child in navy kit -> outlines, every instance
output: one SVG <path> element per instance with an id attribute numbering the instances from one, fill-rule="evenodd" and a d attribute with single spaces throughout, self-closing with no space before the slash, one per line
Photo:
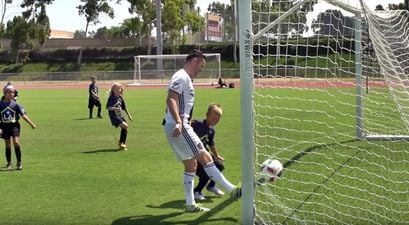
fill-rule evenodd
<path id="1" fill-rule="evenodd" d="M 121 127 L 120 137 L 118 145 L 120 150 L 127 150 L 126 141 L 127 135 L 128 125 L 122 112 L 124 111 L 127 115 L 130 121 L 133 121 L 132 117 L 128 111 L 123 97 L 123 90 L 122 85 L 118 83 L 114 83 L 111 87 L 108 100 L 106 105 L 111 123 L 115 127 Z"/>
<path id="2" fill-rule="evenodd" d="M 98 118 L 102 118 L 101 113 L 101 105 L 98 93 L 98 87 L 96 84 L 97 77 L 95 76 L 91 76 L 91 83 L 89 86 L 89 98 L 88 102 L 89 114 L 89 119 L 92 119 L 93 117 L 93 110 L 94 106 L 96 106 L 98 110 L 97 112 L 97 116 Z"/>
<path id="3" fill-rule="evenodd" d="M 219 121 L 222 115 L 222 110 L 220 104 L 210 104 L 207 111 L 205 120 L 194 120 L 190 123 L 194 131 L 201 140 L 206 150 L 211 152 L 211 156 L 213 159 L 215 165 L 220 172 L 224 171 L 224 167 L 223 163 L 224 159 L 218 152 L 215 143 L 215 131 L 214 127 Z M 218 196 L 224 195 L 224 192 L 218 188 L 216 186 L 215 182 L 209 178 L 200 162 L 197 166 L 196 174 L 199 178 L 199 183 L 194 189 L 194 198 L 197 200 L 204 200 L 206 199 L 202 192 L 202 191 L 205 186 L 208 191 L 212 192 Z"/>
<path id="4" fill-rule="evenodd" d="M 26 114 L 23 107 L 19 104 L 14 101 L 15 90 L 12 85 L 7 85 L 3 90 L 3 98 L 0 102 L 0 113 L 1 119 L 0 128 L 2 132 L 2 137 L 5 142 L 5 152 L 7 163 L 7 169 L 12 169 L 11 152 L 11 140 L 13 141 L 17 162 L 17 170 L 22 170 L 21 151 L 19 139 L 20 133 L 20 125 L 19 120 L 21 116 L 34 130 L 36 126 L 30 119 Z"/>

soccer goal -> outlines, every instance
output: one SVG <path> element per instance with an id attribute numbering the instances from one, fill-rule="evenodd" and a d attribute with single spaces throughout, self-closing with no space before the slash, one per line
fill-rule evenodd
<path id="1" fill-rule="evenodd" d="M 240 79 L 242 115 L 242 146 L 243 224 L 409 224 L 409 218 L 409 69 L 409 13 L 405 11 L 376 11 L 367 7 L 362 1 L 340 0 L 314 1 L 310 0 L 286 1 L 251 0 L 239 1 L 240 71 Z M 260 174 L 261 163 L 269 158 L 280 160 L 284 166 L 282 177 L 275 182 L 257 186 L 254 182 Z"/>
<path id="2" fill-rule="evenodd" d="M 158 85 L 167 84 L 172 75 L 179 69 L 183 68 L 187 54 L 172 54 L 168 55 L 142 55 L 134 56 L 134 74 L 133 81 L 130 85 Z M 206 59 L 206 66 L 197 76 L 194 81 L 195 85 L 216 85 L 218 80 L 221 76 L 221 57 L 220 53 L 205 53 Z"/>

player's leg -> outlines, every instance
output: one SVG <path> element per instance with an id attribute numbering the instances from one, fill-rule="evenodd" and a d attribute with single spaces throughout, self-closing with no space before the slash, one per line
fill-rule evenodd
<path id="1" fill-rule="evenodd" d="M 222 186 L 230 193 L 230 197 L 236 200 L 240 198 L 241 196 L 241 189 L 240 185 L 236 185 L 236 186 L 229 182 L 222 173 L 218 170 L 213 161 L 210 155 L 207 151 L 203 151 L 196 156 L 196 158 L 204 167 L 204 169 L 210 178 L 214 181 Z"/>
<path id="2" fill-rule="evenodd" d="M 22 157 L 20 145 L 19 138 L 19 136 L 16 136 L 12 137 L 12 138 L 15 151 L 16 158 L 17 162 L 16 168 L 18 169 L 16 170 L 21 170 L 23 169 L 22 164 Z"/>
<path id="3" fill-rule="evenodd" d="M 194 182 L 195 172 L 197 164 L 196 160 L 192 159 L 188 159 L 182 161 L 184 165 L 183 183 L 184 187 L 185 194 L 186 198 L 186 205 L 195 205 L 196 203 L 194 199 L 193 189 L 194 185 Z"/>
<path id="4" fill-rule="evenodd" d="M 217 195 L 220 196 L 224 195 L 224 192 L 218 188 L 216 186 L 215 182 L 212 180 L 210 180 L 210 181 L 206 188 L 208 191 L 212 192 Z M 222 162 L 222 161 L 216 159 L 212 156 L 217 169 L 221 172 L 224 170 L 224 166 Z"/>
<path id="5" fill-rule="evenodd" d="M 121 129 L 120 133 L 119 146 L 121 150 L 127 150 L 126 146 L 126 142 L 128 130 L 128 126 L 126 122 L 124 120 L 119 126 Z"/>
<path id="6" fill-rule="evenodd" d="M 205 200 L 205 196 L 202 193 L 202 191 L 208 182 L 210 178 L 209 177 L 204 170 L 202 165 L 198 163 L 196 171 L 196 175 L 199 177 L 199 181 L 197 185 L 194 189 L 194 198 L 197 200 Z"/>
<path id="7" fill-rule="evenodd" d="M 98 118 L 102 118 L 101 113 L 101 105 L 100 101 L 97 101 L 95 105 L 96 105 L 98 111 L 97 112 L 97 116 Z"/>
<path id="8" fill-rule="evenodd" d="M 241 197 L 241 190 L 240 185 L 235 186 L 227 180 L 221 172 L 217 169 L 209 152 L 204 148 L 203 144 L 200 139 L 194 131 L 190 125 L 185 125 L 182 130 L 182 135 L 186 139 L 187 143 L 190 143 L 189 147 L 190 147 L 194 155 L 196 160 L 203 165 L 205 171 L 210 178 L 224 187 L 230 193 L 232 198 L 237 199 Z"/>
<path id="9" fill-rule="evenodd" d="M 6 169 L 11 169 L 12 165 L 11 158 L 11 142 L 10 137 L 6 139 L 4 139 L 5 143 L 5 154 L 7 163 L 6 167 L 8 168 Z"/>
<path id="10" fill-rule="evenodd" d="M 94 104 L 92 100 L 90 99 L 88 103 L 89 115 L 89 119 L 92 119 L 93 117 L 93 112 Z"/>
<path id="11" fill-rule="evenodd" d="M 201 151 L 196 157 L 197 161 L 203 165 L 205 171 L 211 179 L 218 183 L 219 183 L 226 189 L 230 192 L 234 189 L 235 186 L 226 179 L 223 174 L 219 171 L 215 165 L 214 161 L 212 159 L 211 154 L 206 151 Z"/>
<path id="12" fill-rule="evenodd" d="M 185 136 L 181 135 L 178 137 L 173 137 L 172 135 L 173 129 L 175 125 L 173 124 L 165 123 L 164 128 L 165 134 L 170 145 L 173 151 L 176 156 L 176 158 L 184 164 L 183 183 L 185 195 L 186 202 L 186 206 L 185 211 L 193 213 L 196 212 L 205 212 L 210 210 L 201 206 L 195 202 L 193 192 L 195 172 L 196 171 L 197 163 L 195 159 L 194 160 L 194 155 L 191 149 L 192 146 L 187 142 Z"/>

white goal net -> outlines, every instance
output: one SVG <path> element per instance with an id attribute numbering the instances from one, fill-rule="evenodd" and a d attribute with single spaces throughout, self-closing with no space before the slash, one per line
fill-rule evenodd
<path id="1" fill-rule="evenodd" d="M 246 166 L 254 173 L 254 181 L 260 174 L 260 165 L 265 160 L 271 158 L 280 160 L 284 166 L 282 176 L 278 181 L 254 187 L 243 179 L 243 188 L 250 188 L 253 201 L 243 202 L 254 207 L 254 215 L 244 213 L 244 217 L 250 216 L 256 224 L 409 224 L 409 19 L 408 11 L 375 11 L 359 1 L 334 0 L 316 1 L 252 0 L 248 6 L 245 2 L 238 3 L 241 14 L 247 7 L 252 21 L 247 37 L 245 24 L 240 27 L 240 37 L 246 38 L 239 48 L 244 48 L 240 60 L 252 59 L 247 68 L 241 69 L 241 80 L 252 79 L 251 102 L 241 102 L 253 110 L 248 120 L 252 121 L 252 144 L 254 151 L 248 155 L 252 160 L 252 165 Z"/>
<path id="2" fill-rule="evenodd" d="M 133 81 L 131 85 L 150 85 L 167 84 L 172 75 L 178 70 L 183 68 L 187 54 L 173 54 L 169 55 L 142 55 L 134 56 L 134 74 Z M 205 53 L 206 59 L 206 67 L 198 75 L 193 82 L 197 85 L 203 84 L 204 85 L 216 85 L 221 74 L 221 57 L 220 53 Z"/>

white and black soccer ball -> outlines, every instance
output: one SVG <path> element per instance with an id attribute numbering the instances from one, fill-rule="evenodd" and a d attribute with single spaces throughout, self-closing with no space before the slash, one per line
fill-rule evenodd
<path id="1" fill-rule="evenodd" d="M 272 182 L 278 179 L 282 175 L 283 167 L 282 163 L 279 160 L 275 159 L 267 159 L 261 164 L 260 173 L 261 171 L 261 176 L 259 180 L 258 179 L 258 183 Z"/>

